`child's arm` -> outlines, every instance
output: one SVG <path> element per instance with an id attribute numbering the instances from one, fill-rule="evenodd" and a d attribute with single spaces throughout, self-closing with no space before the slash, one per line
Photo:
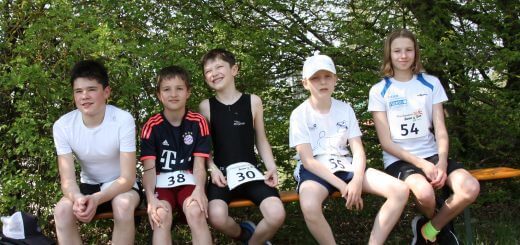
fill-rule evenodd
<path id="1" fill-rule="evenodd" d="M 437 168 L 437 177 L 435 183 L 431 184 L 436 188 L 441 188 L 444 186 L 447 176 L 446 174 L 448 157 L 449 147 L 449 139 L 445 123 L 444 116 L 444 112 L 442 103 L 438 103 L 433 105 L 433 110 L 432 117 L 434 128 L 434 132 L 437 145 L 438 149 L 438 153 L 439 161 L 436 166 Z"/>
<path id="2" fill-rule="evenodd" d="M 256 146 L 261 157 L 266 167 L 267 171 L 265 176 L 265 180 L 266 184 L 272 187 L 277 186 L 278 182 L 277 170 L 273 155 L 272 150 L 267 138 L 265 131 L 263 116 L 263 108 L 261 99 L 255 95 L 251 95 L 251 99 L 253 114 L 253 120 L 255 132 Z"/>
<path id="3" fill-rule="evenodd" d="M 143 181 L 143 186 L 145 191 L 147 203 L 147 210 L 149 221 L 153 231 L 156 227 L 160 227 L 162 222 L 158 214 L 157 213 L 157 209 L 160 208 L 167 210 L 167 207 L 160 202 L 155 195 L 156 175 L 155 163 L 155 159 L 142 159 L 143 165 L 143 171 L 142 175 Z"/>
<path id="4" fill-rule="evenodd" d="M 220 187 L 225 187 L 227 184 L 226 178 L 224 176 L 222 172 L 214 162 L 212 156 L 211 152 L 210 155 L 206 160 L 206 165 L 211 175 L 211 179 L 212 183 Z M 204 99 L 199 105 L 199 113 L 203 115 L 206 119 L 209 124 L 210 122 L 210 110 L 209 99 Z"/>
<path id="5" fill-rule="evenodd" d="M 364 149 L 361 138 L 360 136 L 348 139 L 353 158 L 352 163 L 354 170 L 354 175 L 352 179 L 347 186 L 346 196 L 342 196 L 347 200 L 346 205 L 348 209 L 353 209 L 359 210 L 363 209 L 363 201 L 361 197 L 362 191 L 362 186 L 366 165 L 366 158 Z"/>
<path id="6" fill-rule="evenodd" d="M 190 197 L 188 198 L 187 202 L 187 206 L 188 206 L 195 202 L 200 206 L 201 212 L 205 213 L 206 218 L 208 218 L 208 201 L 207 197 L 205 193 L 206 175 L 205 162 L 205 157 L 194 156 L 193 174 L 195 178 L 196 186 Z"/>
<path id="7" fill-rule="evenodd" d="M 372 114 L 374 121 L 377 133 L 377 135 L 383 149 L 387 152 L 402 160 L 410 163 L 414 165 L 423 170 L 426 176 L 430 181 L 435 181 L 437 174 L 437 170 L 435 166 L 431 163 L 425 160 L 410 153 L 402 148 L 397 144 L 392 141 L 390 131 L 388 120 L 385 111 L 372 111 Z"/>

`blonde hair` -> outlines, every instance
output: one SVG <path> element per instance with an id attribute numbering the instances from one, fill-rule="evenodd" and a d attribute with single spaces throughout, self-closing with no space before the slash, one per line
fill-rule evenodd
<path id="1" fill-rule="evenodd" d="M 389 34 L 384 43 L 384 52 L 383 63 L 381 68 L 381 72 L 383 76 L 388 77 L 394 77 L 394 71 L 391 60 L 391 45 L 394 40 L 398 38 L 407 38 L 411 40 L 414 44 L 414 48 L 415 54 L 414 61 L 411 67 L 412 73 L 417 74 L 425 71 L 420 60 L 420 54 L 417 40 L 414 34 L 410 31 L 406 29 L 400 29 L 396 30 Z"/>

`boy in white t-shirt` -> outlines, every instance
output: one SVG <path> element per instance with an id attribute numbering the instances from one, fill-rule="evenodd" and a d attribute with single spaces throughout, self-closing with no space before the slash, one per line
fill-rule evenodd
<path id="1" fill-rule="evenodd" d="M 303 85 L 310 93 L 310 97 L 293 111 L 290 118 L 289 145 L 296 148 L 298 164 L 295 172 L 295 176 L 298 182 L 298 192 L 300 196 L 300 203 L 307 226 L 319 244 L 335 244 L 335 240 L 331 229 L 322 212 L 322 204 L 326 197 L 335 191 L 340 191 L 346 202 L 347 209 L 361 210 L 363 208 L 362 191 L 387 198 L 376 217 L 369 239 L 369 244 L 383 244 L 399 218 L 406 204 L 409 192 L 408 188 L 395 178 L 375 169 L 370 168 L 366 169 L 366 160 L 361 138 L 361 134 L 356 117 L 352 108 L 349 104 L 332 98 L 337 79 L 335 67 L 331 58 L 325 55 L 315 55 L 306 59 L 303 68 Z M 347 146 L 350 146 L 351 154 Z"/>
<path id="2" fill-rule="evenodd" d="M 82 244 L 76 221 L 89 223 L 96 213 L 112 210 L 114 215 L 114 227 L 112 237 L 112 244 L 133 244 L 135 231 L 134 220 L 134 211 L 140 201 L 141 194 L 136 183 L 135 134 L 135 125 L 133 117 L 127 112 L 106 103 L 111 91 L 108 82 L 108 74 L 103 65 L 94 61 L 80 61 L 72 68 L 70 81 L 73 89 L 74 101 L 77 109 L 66 114 L 56 121 L 53 127 L 53 133 L 58 159 L 61 186 L 64 196 L 55 206 L 54 215 L 58 240 L 60 244 Z M 81 169 L 81 177 L 79 187 L 76 181 L 74 164 L 75 160 L 79 162 Z"/>

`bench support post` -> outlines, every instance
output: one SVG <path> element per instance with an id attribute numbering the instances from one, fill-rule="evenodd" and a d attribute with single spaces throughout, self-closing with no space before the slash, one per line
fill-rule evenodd
<path id="1" fill-rule="evenodd" d="M 469 206 L 464 209 L 464 216 L 465 232 L 465 236 L 466 244 L 471 245 L 473 244 L 473 234 L 471 222 L 471 218 Z"/>

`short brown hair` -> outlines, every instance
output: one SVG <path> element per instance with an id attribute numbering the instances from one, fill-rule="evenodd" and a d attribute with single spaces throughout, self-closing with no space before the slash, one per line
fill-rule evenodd
<path id="1" fill-rule="evenodd" d="M 191 88 L 190 79 L 189 73 L 183 68 L 179 66 L 175 65 L 165 67 L 160 70 L 157 76 L 156 83 L 156 92 L 159 92 L 161 83 L 166 80 L 177 77 L 184 81 L 188 89 L 190 89 Z"/>
<path id="2" fill-rule="evenodd" d="M 201 68 L 204 69 L 204 66 L 208 61 L 213 60 L 217 58 L 221 59 L 226 62 L 231 66 L 235 65 L 236 63 L 236 59 L 234 55 L 234 54 L 227 50 L 221 48 L 217 48 L 209 51 L 202 57 L 201 62 Z"/>

